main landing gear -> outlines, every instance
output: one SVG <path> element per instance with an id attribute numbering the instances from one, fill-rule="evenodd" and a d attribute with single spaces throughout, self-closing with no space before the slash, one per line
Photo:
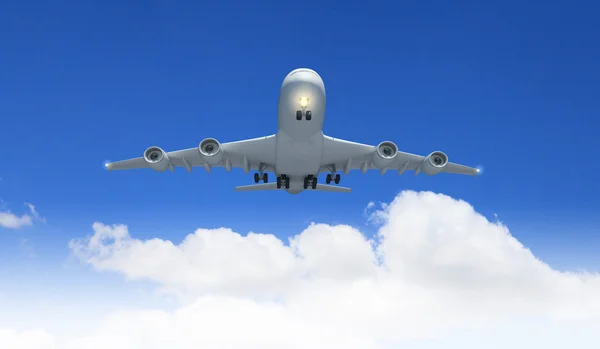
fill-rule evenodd
<path id="1" fill-rule="evenodd" d="M 330 184 L 332 180 L 333 180 L 335 184 L 339 184 L 341 178 L 340 174 L 335 174 L 335 178 L 333 175 L 334 174 L 328 174 L 326 178 L 326 183 L 329 184 Z"/>
<path id="2" fill-rule="evenodd" d="M 296 113 L 296 118 L 298 121 L 302 120 L 303 117 L 305 117 L 307 121 L 310 121 L 312 118 L 312 114 L 310 110 L 305 111 L 299 110 L 297 110 Z"/>
<path id="3" fill-rule="evenodd" d="M 278 177 L 277 178 L 277 189 L 281 189 L 283 185 L 286 189 L 289 189 L 290 185 L 290 180 L 288 176 L 284 174 Z"/>
<path id="4" fill-rule="evenodd" d="M 312 189 L 316 189 L 318 180 L 317 176 L 311 175 L 309 175 L 304 178 L 304 189 L 308 189 L 310 186 Z"/>
<path id="5" fill-rule="evenodd" d="M 255 173 L 254 175 L 254 179 L 255 183 L 259 183 L 261 180 L 265 183 L 268 183 L 268 175 L 267 173 L 263 173 L 262 176 L 258 173 Z"/>

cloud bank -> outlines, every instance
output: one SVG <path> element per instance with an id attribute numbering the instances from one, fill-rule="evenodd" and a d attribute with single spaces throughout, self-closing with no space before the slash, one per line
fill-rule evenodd
<path id="1" fill-rule="evenodd" d="M 417 348 L 501 348 L 562 347 L 597 348 L 600 342 L 600 277 L 594 274 L 560 272 L 543 263 L 511 235 L 505 225 L 488 221 L 467 203 L 440 194 L 406 191 L 379 209 L 369 204 L 371 219 L 381 224 L 377 235 L 369 239 L 353 226 L 314 224 L 285 242 L 272 235 L 250 233 L 244 236 L 225 228 L 209 230 L 199 229 L 178 244 L 162 239 L 139 240 L 133 237 L 126 226 L 93 223 L 93 235 L 69 242 L 73 254 L 95 270 L 119 273 L 128 279 L 152 281 L 164 292 L 176 294 L 182 302 L 174 311 L 152 310 L 129 310 L 110 315 L 92 332 L 58 336 L 43 332 L 30 336 L 14 331 L 0 331 L 0 347 L 9 340 L 12 348 L 28 348 L 26 340 L 38 340 L 36 348 L 176 348 L 396 348 L 402 344 Z"/>

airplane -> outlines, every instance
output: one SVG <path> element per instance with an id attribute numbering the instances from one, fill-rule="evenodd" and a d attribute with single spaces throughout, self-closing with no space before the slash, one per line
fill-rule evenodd
<path id="1" fill-rule="evenodd" d="M 236 191 L 284 190 L 293 195 L 308 190 L 331 192 L 350 192 L 351 188 L 338 186 L 341 180 L 340 171 L 345 175 L 358 168 L 363 174 L 370 170 L 379 170 L 382 175 L 392 170 L 400 175 L 409 170 L 434 176 L 441 172 L 477 176 L 479 169 L 449 162 L 447 154 L 436 150 L 425 157 L 400 151 L 393 141 L 383 141 L 376 146 L 358 143 L 328 136 L 323 133 L 326 104 L 326 93 L 323 80 L 316 71 L 306 68 L 292 70 L 285 78 L 281 86 L 278 103 L 278 129 L 276 134 L 256 138 L 224 143 L 212 138 L 204 138 L 197 147 L 168 152 L 157 146 L 148 147 L 141 157 L 109 163 L 105 165 L 108 170 L 123 170 L 147 168 L 160 172 L 182 166 L 190 173 L 194 167 L 203 167 L 208 173 L 213 168 L 225 168 L 228 172 L 235 168 L 243 169 L 246 174 L 253 170 L 255 184 L 235 187 Z M 318 183 L 318 174 L 326 172 L 326 184 Z M 275 172 L 276 182 L 269 182 L 268 172 Z"/>

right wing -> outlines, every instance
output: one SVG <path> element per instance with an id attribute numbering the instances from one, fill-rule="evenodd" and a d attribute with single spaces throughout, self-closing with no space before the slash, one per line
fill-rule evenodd
<path id="1" fill-rule="evenodd" d="M 368 170 L 379 170 L 382 174 L 389 170 L 397 170 L 399 175 L 408 170 L 413 170 L 416 174 L 420 173 L 428 156 L 424 156 L 398 151 L 394 160 L 385 167 L 381 168 L 376 165 L 373 160 L 377 147 L 372 145 L 358 143 L 336 138 L 325 136 L 324 143 L 324 151 L 322 159 L 320 172 L 325 172 L 343 170 L 346 175 L 352 170 L 359 169 L 365 174 Z M 475 176 L 479 173 L 479 169 L 455 163 L 447 162 L 440 172 Z"/>
<path id="2" fill-rule="evenodd" d="M 202 141 L 201 145 L 206 141 L 212 141 L 211 156 L 203 155 L 197 147 L 177 151 L 165 152 L 158 147 L 150 147 L 144 152 L 144 156 L 136 158 L 114 162 L 106 164 L 107 170 L 126 170 L 144 168 L 151 168 L 157 171 L 163 171 L 167 169 L 173 171 L 175 167 L 183 167 L 191 173 L 193 167 L 204 167 L 209 173 L 212 167 L 225 167 L 228 172 L 233 168 L 242 168 L 247 174 L 250 170 L 267 171 L 274 171 L 275 157 L 276 135 L 271 135 L 263 137 L 220 144 L 215 139 L 206 139 Z M 149 158 L 155 156 L 155 161 Z"/>

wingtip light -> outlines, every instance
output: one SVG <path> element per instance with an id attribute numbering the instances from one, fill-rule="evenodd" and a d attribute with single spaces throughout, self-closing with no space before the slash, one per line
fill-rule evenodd
<path id="1" fill-rule="evenodd" d="M 483 172 L 483 166 L 477 166 L 476 168 L 476 172 L 475 174 L 476 176 L 479 175 L 483 174 L 484 170 Z"/>

